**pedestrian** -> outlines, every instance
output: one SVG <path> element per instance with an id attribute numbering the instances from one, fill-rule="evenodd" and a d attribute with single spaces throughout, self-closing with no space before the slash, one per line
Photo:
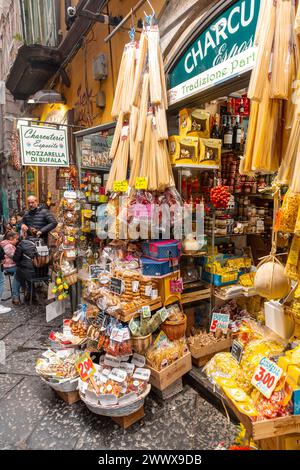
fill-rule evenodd
<path id="1" fill-rule="evenodd" d="M 16 217 L 17 221 L 16 228 L 17 233 L 21 234 L 21 228 L 22 222 L 25 212 L 26 211 L 21 211 Z"/>
<path id="2" fill-rule="evenodd" d="M 1 303 L 3 293 L 4 293 L 5 282 L 5 278 L 3 270 L 3 263 L 5 258 L 5 254 L 4 250 L 0 245 L 0 301 Z M 12 309 L 8 307 L 4 307 L 4 306 L 0 304 L 0 314 L 2 314 L 9 313 L 11 310 Z"/>
<path id="3" fill-rule="evenodd" d="M 13 259 L 16 264 L 17 268 L 16 273 L 17 279 L 26 292 L 25 296 L 25 300 L 29 300 L 30 296 L 30 283 L 29 281 L 35 277 L 35 268 L 33 263 L 33 259 L 37 256 L 36 242 L 38 241 L 38 230 L 33 227 L 29 227 L 24 234 L 25 238 L 18 243 Z"/>
<path id="4" fill-rule="evenodd" d="M 13 231 L 11 232 L 16 232 L 17 230 L 17 218 L 15 216 L 11 216 L 13 217 L 10 217 L 8 224 L 6 225 L 6 229 L 5 233 L 8 234 L 6 233 Z"/>
<path id="5" fill-rule="evenodd" d="M 54 229 L 57 225 L 57 221 L 51 212 L 46 208 L 38 205 L 38 199 L 34 196 L 28 196 L 28 204 L 29 210 L 25 212 L 22 221 L 21 229 L 24 235 L 27 231 L 29 226 L 30 227 L 37 229 L 37 237 L 40 237 L 44 239 L 45 243 L 47 243 L 48 233 Z"/>
<path id="6" fill-rule="evenodd" d="M 17 278 L 16 274 L 17 268 L 16 263 L 12 260 L 16 250 L 16 246 L 19 241 L 19 234 L 12 231 L 7 233 L 4 240 L 0 242 L 0 245 L 3 249 L 5 253 L 5 258 L 3 264 L 4 273 L 13 275 L 12 288 L 12 303 L 15 305 L 20 305 L 20 283 Z"/>

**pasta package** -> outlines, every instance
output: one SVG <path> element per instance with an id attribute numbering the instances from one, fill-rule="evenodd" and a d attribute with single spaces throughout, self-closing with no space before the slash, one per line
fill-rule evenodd
<path id="1" fill-rule="evenodd" d="M 200 141 L 199 164 L 209 164 L 220 165 L 221 161 L 221 153 L 222 141 L 219 139 L 207 139 L 201 138 Z"/>
<path id="2" fill-rule="evenodd" d="M 210 113 L 204 110 L 198 109 L 192 111 L 191 116 L 191 130 L 186 134 L 196 136 L 200 138 L 209 138 L 210 136 Z"/>
<path id="3" fill-rule="evenodd" d="M 183 137 L 187 135 L 188 131 L 192 130 L 191 129 L 191 122 L 192 124 L 191 117 L 191 109 L 185 108 L 179 111 L 179 132 L 181 137 Z"/>
<path id="4" fill-rule="evenodd" d="M 299 202 L 299 194 L 293 194 L 290 190 L 285 194 L 282 206 L 280 210 L 279 222 L 279 226 L 278 230 L 287 233 L 292 233 L 294 232 L 298 214 Z"/>
<path id="5" fill-rule="evenodd" d="M 197 137 L 189 137 L 171 136 L 169 139 L 169 151 L 172 164 L 198 164 L 199 140 Z"/>

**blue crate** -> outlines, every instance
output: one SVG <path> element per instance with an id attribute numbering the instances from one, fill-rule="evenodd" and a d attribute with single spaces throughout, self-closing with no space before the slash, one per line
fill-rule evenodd
<path id="1" fill-rule="evenodd" d="M 208 272 L 204 271 L 202 273 L 202 280 L 206 282 L 211 283 L 214 285 L 219 287 L 233 284 L 237 283 L 239 276 L 238 272 L 236 278 L 237 279 L 230 281 L 226 282 L 222 282 L 222 276 L 218 274 L 212 274 Z"/>
<path id="2" fill-rule="evenodd" d="M 164 260 L 178 258 L 181 253 L 181 242 L 176 240 L 152 240 L 145 242 L 143 242 L 142 247 L 143 253 L 144 255 L 153 259 L 159 259 Z"/>
<path id="3" fill-rule="evenodd" d="M 163 261 L 155 260 L 148 258 L 142 257 L 141 259 L 142 267 L 142 271 L 143 275 L 148 276 L 162 276 L 171 273 L 178 268 L 175 269 L 172 264 L 169 260 Z"/>

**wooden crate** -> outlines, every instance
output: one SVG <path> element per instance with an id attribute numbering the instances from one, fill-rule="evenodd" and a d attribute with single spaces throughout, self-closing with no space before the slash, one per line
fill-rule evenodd
<path id="1" fill-rule="evenodd" d="M 192 292 L 184 293 L 182 294 L 181 299 L 182 304 L 186 304 L 197 301 L 208 299 L 211 297 L 211 288 L 209 287 Z"/>
<path id="2" fill-rule="evenodd" d="M 232 338 L 227 338 L 207 346 L 198 348 L 194 346 L 190 346 L 190 349 L 192 357 L 193 364 L 200 367 L 206 364 L 216 353 L 225 351 L 229 351 L 232 343 Z"/>
<path id="3" fill-rule="evenodd" d="M 112 417 L 112 420 L 118 424 L 118 425 L 124 429 L 126 429 L 135 423 L 143 418 L 145 414 L 144 411 L 144 407 L 143 405 L 140 409 L 133 413 L 127 416 L 119 417 Z"/>
<path id="4" fill-rule="evenodd" d="M 150 369 L 151 373 L 150 380 L 150 384 L 154 386 L 157 389 L 161 391 L 165 390 L 168 387 L 175 382 L 185 374 L 191 370 L 192 366 L 191 356 L 190 351 L 182 357 L 160 371 L 154 369 L 148 365 L 147 367 Z"/>
<path id="5" fill-rule="evenodd" d="M 157 396 L 163 400 L 169 399 L 170 398 L 181 392 L 183 388 L 182 378 L 181 378 L 177 380 L 172 384 L 163 390 L 160 390 L 155 387 L 152 386 L 151 391 L 157 395 Z"/>
<path id="6" fill-rule="evenodd" d="M 80 399 L 79 393 L 77 389 L 76 391 L 66 392 L 55 391 L 56 394 L 63 400 L 68 404 L 70 405 L 79 401 Z"/>

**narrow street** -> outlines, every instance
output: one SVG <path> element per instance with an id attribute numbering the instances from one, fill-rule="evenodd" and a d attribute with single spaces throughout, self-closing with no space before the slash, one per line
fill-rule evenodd
<path id="1" fill-rule="evenodd" d="M 35 373 L 35 361 L 48 346 L 49 331 L 58 329 L 62 323 L 62 317 L 57 318 L 47 325 L 45 308 L 40 306 L 21 306 L 0 317 L 0 340 L 5 342 L 6 356 L 5 365 L 0 365 L 0 449 L 115 449 L 168 449 L 173 450 L 194 449 L 214 449 L 222 442 L 226 448 L 232 443 L 237 431 L 235 426 L 210 404 L 201 398 L 195 390 L 188 385 L 184 386 L 183 392 L 164 402 L 152 393 L 145 402 L 145 418 L 124 431 L 108 417 L 100 417 L 91 413 L 82 402 L 71 405 L 65 404 Z M 12 306 L 8 300 L 5 305 Z"/>

